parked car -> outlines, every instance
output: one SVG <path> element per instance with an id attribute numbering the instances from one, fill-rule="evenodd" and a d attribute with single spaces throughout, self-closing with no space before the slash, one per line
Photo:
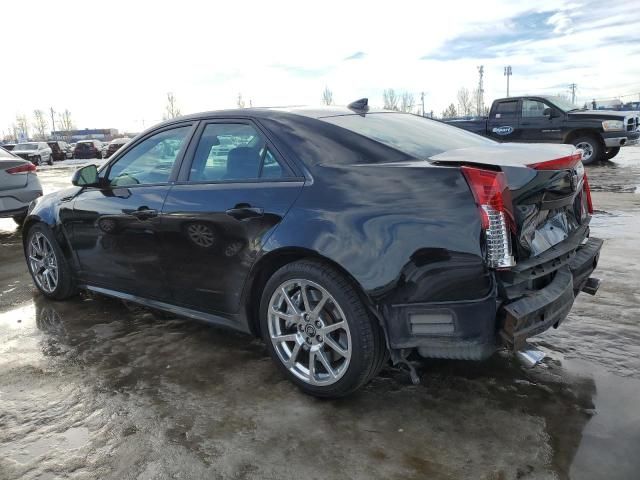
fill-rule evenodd
<path id="1" fill-rule="evenodd" d="M 66 158 L 68 159 L 72 159 L 73 157 L 73 153 L 75 149 L 75 143 L 69 143 L 68 145 L 67 143 L 66 154 Z"/>
<path id="2" fill-rule="evenodd" d="M 344 108 L 249 109 L 195 114 L 164 122 L 139 135 L 101 167 L 85 166 L 74 174 L 72 187 L 42 198 L 31 210 L 24 226 L 25 255 L 36 286 L 48 298 L 66 299 L 82 288 L 261 336 L 280 370 L 305 392 L 322 397 L 343 396 L 363 386 L 388 361 L 411 368 L 407 355 L 416 353 L 426 358 L 485 359 L 502 345 L 517 351 L 528 348 L 525 340 L 563 322 L 580 290 L 595 294 L 600 281 L 590 277 L 598 261 L 602 241 L 589 236 L 589 223 L 593 210 L 588 182 L 579 152 L 572 145 L 506 145 L 432 120 L 401 112 L 370 111 L 364 99 Z M 234 138 L 225 158 L 212 154 L 222 138 Z"/>
<path id="3" fill-rule="evenodd" d="M 0 145 L 0 147 L 1 147 L 8 151 L 12 151 L 15 148 L 16 144 L 14 143 L 5 143 L 7 144 Z"/>
<path id="4" fill-rule="evenodd" d="M 131 141 L 131 138 L 120 138 L 114 139 L 109 143 L 105 153 L 105 158 L 109 158 L 119 149 Z"/>
<path id="5" fill-rule="evenodd" d="M 54 161 L 61 161 L 66 159 L 67 157 L 68 146 L 66 142 L 62 141 L 50 141 L 46 143 L 48 144 L 52 151 L 52 156 Z"/>
<path id="6" fill-rule="evenodd" d="M 453 119 L 446 122 L 461 128 L 504 142 L 561 143 L 572 144 L 583 151 L 582 163 L 588 164 L 613 158 L 617 155 L 621 147 L 636 144 L 640 138 L 639 117 L 636 113 L 579 109 L 561 97 L 512 97 L 495 100 L 492 105 L 489 116 L 470 120 Z"/>
<path id="7" fill-rule="evenodd" d="M 103 157 L 102 148 L 102 143 L 96 140 L 83 140 L 77 142 L 73 154 L 73 158 L 78 159 L 86 159 L 95 158 L 100 159 Z"/>
<path id="8" fill-rule="evenodd" d="M 0 217 L 12 217 L 18 224 L 22 224 L 26 215 L 29 203 L 33 200 L 42 195 L 42 188 L 36 173 L 36 168 L 34 164 L 15 155 L 0 146 Z"/>
<path id="9" fill-rule="evenodd" d="M 51 165 L 53 165 L 53 159 L 52 150 L 46 142 L 27 142 L 23 143 L 18 143 L 12 151 L 12 153 L 24 159 L 31 161 L 34 165 L 38 166 L 44 163 Z"/>

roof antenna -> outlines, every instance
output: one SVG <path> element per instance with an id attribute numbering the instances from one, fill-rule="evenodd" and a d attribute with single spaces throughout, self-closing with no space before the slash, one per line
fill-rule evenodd
<path id="1" fill-rule="evenodd" d="M 347 108 L 354 111 L 359 113 L 364 112 L 368 112 L 369 110 L 368 102 L 368 98 L 361 98 L 347 105 Z"/>

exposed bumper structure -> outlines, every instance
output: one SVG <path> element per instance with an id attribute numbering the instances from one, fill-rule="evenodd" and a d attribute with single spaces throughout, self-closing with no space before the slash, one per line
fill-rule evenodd
<path id="1" fill-rule="evenodd" d="M 417 349 L 422 357 L 479 360 L 489 357 L 501 343 L 516 351 L 525 349 L 527 339 L 561 323 L 571 310 L 576 295 L 581 291 L 594 295 L 599 287 L 600 280 L 589 277 L 596 267 L 603 241 L 594 237 L 579 243 L 580 235 L 575 235 L 570 241 L 558 246 L 529 264 L 522 262 L 523 269 L 509 273 L 503 278 L 498 279 L 496 287 L 490 295 L 478 301 L 395 305 L 387 309 L 385 317 L 389 342 L 392 349 Z M 547 284 L 540 288 L 529 287 L 534 283 L 546 280 Z"/>

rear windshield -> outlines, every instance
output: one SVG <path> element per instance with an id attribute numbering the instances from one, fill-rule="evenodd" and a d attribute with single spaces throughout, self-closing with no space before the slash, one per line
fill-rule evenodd
<path id="1" fill-rule="evenodd" d="M 448 150 L 492 144 L 496 142 L 452 126 L 416 115 L 400 113 L 374 113 L 363 116 L 359 115 L 348 115 L 320 118 L 322 120 L 344 128 L 384 144 L 419 159 L 425 159 Z"/>

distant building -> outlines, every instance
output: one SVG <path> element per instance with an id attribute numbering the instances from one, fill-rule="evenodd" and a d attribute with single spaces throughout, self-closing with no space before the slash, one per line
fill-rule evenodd
<path id="1" fill-rule="evenodd" d="M 51 132 L 52 138 L 70 141 L 75 141 L 93 139 L 108 141 L 118 137 L 118 129 L 80 129 L 82 130 L 56 131 Z"/>

